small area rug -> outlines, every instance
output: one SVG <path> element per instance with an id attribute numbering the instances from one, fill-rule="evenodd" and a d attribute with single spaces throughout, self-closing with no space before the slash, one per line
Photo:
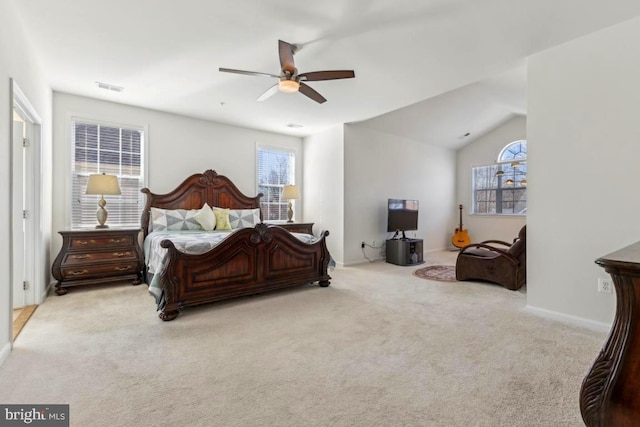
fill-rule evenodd
<path id="1" fill-rule="evenodd" d="M 432 280 L 451 282 L 456 282 L 455 271 L 455 266 L 445 265 L 432 265 L 415 270 L 413 274 L 421 278 Z"/>

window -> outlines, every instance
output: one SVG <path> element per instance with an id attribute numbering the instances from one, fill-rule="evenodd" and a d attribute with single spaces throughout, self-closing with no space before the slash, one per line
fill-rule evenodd
<path id="1" fill-rule="evenodd" d="M 140 129 L 101 124 L 74 118 L 71 123 L 72 163 L 72 215 L 71 224 L 72 228 L 93 227 L 97 226 L 96 212 L 100 196 L 85 194 L 89 175 L 103 173 L 117 176 L 121 192 L 118 196 L 104 196 L 108 213 L 107 224 L 113 226 L 139 226 L 141 212 L 144 206 L 144 196 L 140 191 L 144 186 L 144 131 Z"/>
<path id="2" fill-rule="evenodd" d="M 526 215 L 527 181 L 527 141 L 521 140 L 510 143 L 501 150 L 497 160 L 497 164 L 472 168 L 473 190 L 473 214 Z"/>
<path id="3" fill-rule="evenodd" d="M 295 184 L 294 180 L 295 174 L 295 153 L 289 150 L 258 147 L 257 157 L 258 172 L 257 170 L 258 184 L 258 192 L 262 193 L 261 204 L 261 208 L 264 221 L 278 221 L 287 219 L 288 201 L 282 199 L 282 193 L 284 185 L 290 185 Z"/>

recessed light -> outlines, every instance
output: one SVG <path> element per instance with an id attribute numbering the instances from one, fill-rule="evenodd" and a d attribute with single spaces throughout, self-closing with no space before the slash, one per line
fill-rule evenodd
<path id="1" fill-rule="evenodd" d="M 116 92 L 122 92 L 125 88 L 117 86 L 110 84 L 96 81 L 97 86 L 102 89 L 108 90 Z"/>
<path id="2" fill-rule="evenodd" d="M 291 123 L 290 123 L 286 125 L 286 127 L 293 128 L 302 128 L 303 126 L 303 125 Z"/>

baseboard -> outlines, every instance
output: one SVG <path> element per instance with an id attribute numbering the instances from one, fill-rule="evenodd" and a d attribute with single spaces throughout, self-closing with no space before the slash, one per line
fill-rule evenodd
<path id="1" fill-rule="evenodd" d="M 424 253 L 432 253 L 441 252 L 450 251 L 454 250 L 456 251 L 460 250 L 458 248 L 454 248 L 452 249 L 448 247 L 446 248 L 433 249 L 425 250 Z"/>
<path id="2" fill-rule="evenodd" d="M 55 281 L 50 281 L 47 287 L 44 289 L 42 294 L 41 295 L 41 302 L 39 303 L 43 303 L 53 290 L 57 282 Z"/>
<path id="3" fill-rule="evenodd" d="M 541 317 L 562 322 L 600 332 L 609 332 L 612 325 L 607 323 L 599 322 L 588 319 L 540 308 L 527 305 L 524 310 L 525 311 Z"/>
<path id="4" fill-rule="evenodd" d="M 11 343 L 9 342 L 4 345 L 4 346 L 0 351 L 0 366 L 2 366 L 5 361 L 8 357 L 11 351 Z"/>
<path id="5" fill-rule="evenodd" d="M 365 259 L 361 259 L 363 260 L 352 261 L 343 263 L 337 263 L 338 266 L 347 267 L 359 265 L 362 265 L 371 263 L 372 262 Z M 383 262 L 385 258 L 376 258 L 378 259 L 374 259 L 374 262 Z"/>

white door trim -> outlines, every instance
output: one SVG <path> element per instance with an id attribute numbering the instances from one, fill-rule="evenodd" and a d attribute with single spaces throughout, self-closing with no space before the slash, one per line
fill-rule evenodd
<path id="1" fill-rule="evenodd" d="M 38 304 L 42 303 L 46 294 L 46 284 L 49 280 L 49 268 L 45 263 L 46 253 L 43 240 L 43 226 L 41 213 L 42 209 L 42 189 L 43 185 L 42 174 L 42 121 L 41 117 L 20 88 L 15 80 L 10 78 L 10 89 L 11 115 L 15 108 L 19 115 L 30 122 L 31 128 L 30 143 L 30 152 L 27 157 L 29 164 L 25 167 L 27 171 L 31 171 L 28 183 L 30 187 L 27 193 L 29 195 L 30 215 L 31 224 L 26 244 L 30 247 L 30 255 L 26 258 L 33 266 L 33 274 L 26 300 L 26 304 Z M 10 286 L 11 292 L 8 302 L 10 309 L 9 336 L 12 337 L 13 320 L 12 318 L 13 286 Z M 13 247 L 13 224 L 16 219 L 13 214 L 13 201 L 11 196 L 10 217 L 12 226 L 10 232 L 10 247 Z M 11 284 L 14 278 L 13 267 L 13 256 L 10 251 L 10 260 L 11 270 L 9 275 Z M 10 164 L 10 178 L 14 177 L 14 167 Z M 13 143 L 9 153 L 13 159 Z M 9 138 L 13 141 L 13 127 Z"/>

